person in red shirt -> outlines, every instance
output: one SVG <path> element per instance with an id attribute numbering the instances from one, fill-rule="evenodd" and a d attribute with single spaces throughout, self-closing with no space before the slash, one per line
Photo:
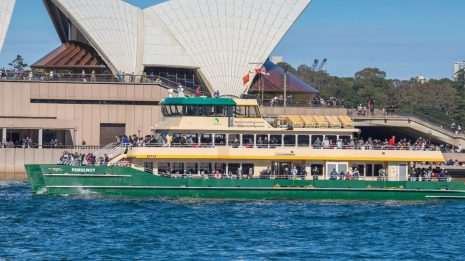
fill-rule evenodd
<path id="1" fill-rule="evenodd" d="M 390 141 L 388 141 L 390 146 L 395 146 L 396 143 L 395 136 L 393 136 L 388 140 Z"/>

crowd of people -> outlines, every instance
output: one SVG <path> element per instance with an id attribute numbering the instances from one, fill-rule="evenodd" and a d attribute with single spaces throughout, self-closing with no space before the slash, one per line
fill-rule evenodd
<path id="1" fill-rule="evenodd" d="M 428 168 L 422 167 L 423 168 L 417 167 L 415 167 L 410 170 L 409 180 L 414 181 L 430 181 L 435 182 L 440 181 L 445 182 L 443 181 L 451 182 L 452 180 L 451 176 L 447 173 L 449 172 L 443 168 L 435 167 L 437 168 L 429 167 Z"/>
<path id="2" fill-rule="evenodd" d="M 58 164 L 62 165 L 81 166 L 83 165 L 88 166 L 103 166 L 107 165 L 110 161 L 110 159 L 107 154 L 105 154 L 97 159 L 95 155 L 92 153 L 84 154 L 76 152 L 72 152 L 64 151 L 59 160 Z"/>

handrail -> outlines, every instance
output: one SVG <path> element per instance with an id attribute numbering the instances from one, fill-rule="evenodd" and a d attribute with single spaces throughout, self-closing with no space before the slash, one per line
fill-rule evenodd
<path id="1" fill-rule="evenodd" d="M 389 114 L 361 115 L 357 115 L 356 111 L 352 111 L 352 120 L 358 120 L 383 119 L 387 120 L 394 119 L 402 119 L 415 122 L 419 124 L 455 138 L 465 138 L 465 134 L 461 133 L 456 133 L 450 128 L 448 123 L 440 121 L 429 116 L 421 113 L 407 110 L 403 111 L 398 111 L 393 114 Z"/>

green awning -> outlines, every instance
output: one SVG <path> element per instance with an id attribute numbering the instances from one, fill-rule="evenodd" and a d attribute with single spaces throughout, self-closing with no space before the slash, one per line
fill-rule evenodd
<path id="1" fill-rule="evenodd" d="M 185 98 L 174 97 L 170 98 L 166 98 L 160 102 L 163 105 L 201 105 L 222 106 L 234 106 L 237 104 L 236 103 L 233 99 L 229 98 L 219 98 L 197 97 L 187 97 Z"/>

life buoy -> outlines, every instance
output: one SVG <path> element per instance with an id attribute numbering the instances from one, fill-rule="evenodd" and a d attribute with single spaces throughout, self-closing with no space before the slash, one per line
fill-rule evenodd
<path id="1" fill-rule="evenodd" d="M 215 173 L 215 176 L 214 174 L 215 179 L 221 179 L 221 177 L 222 177 L 220 173 Z"/>

